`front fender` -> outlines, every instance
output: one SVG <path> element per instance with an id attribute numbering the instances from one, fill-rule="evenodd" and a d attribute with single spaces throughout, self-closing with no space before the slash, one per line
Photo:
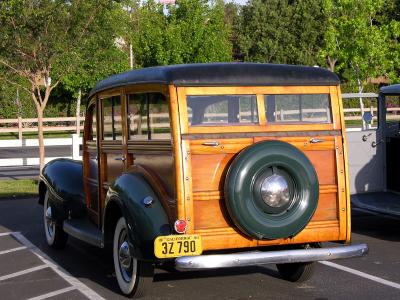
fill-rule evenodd
<path id="1" fill-rule="evenodd" d="M 85 197 L 83 185 L 83 171 L 82 162 L 69 159 L 55 159 L 46 164 L 40 175 L 40 181 L 44 183 L 49 193 L 49 197 L 53 207 L 54 207 L 59 218 L 66 218 L 70 211 L 72 217 L 80 217 L 85 211 Z M 40 184 L 41 188 L 40 192 L 44 193 L 43 186 L 44 185 Z M 43 195 L 41 195 L 39 199 L 43 199 Z"/>
<path id="2" fill-rule="evenodd" d="M 135 257 L 146 260 L 154 260 L 154 239 L 161 235 L 167 235 L 171 234 L 171 229 L 166 211 L 165 211 L 159 198 L 153 189 L 142 174 L 138 173 L 125 173 L 118 178 L 110 188 L 106 198 L 106 209 L 110 201 L 117 201 L 122 209 L 122 213 L 127 222 L 129 237 L 133 246 Z M 149 196 L 155 200 L 151 206 L 144 206 L 143 199 Z"/>

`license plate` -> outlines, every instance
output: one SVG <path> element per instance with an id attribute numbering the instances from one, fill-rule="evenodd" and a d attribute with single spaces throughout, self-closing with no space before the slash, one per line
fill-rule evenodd
<path id="1" fill-rule="evenodd" d="M 154 244 L 154 253 L 157 258 L 169 258 L 183 256 L 187 256 L 200 255 L 202 252 L 202 245 L 201 236 L 197 235 L 172 235 L 168 236 L 160 236 L 155 239 Z"/>

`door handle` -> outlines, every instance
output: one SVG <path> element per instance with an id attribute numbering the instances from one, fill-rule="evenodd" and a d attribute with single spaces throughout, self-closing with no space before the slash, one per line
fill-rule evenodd
<path id="1" fill-rule="evenodd" d="M 381 138 L 378 142 L 374 141 L 371 143 L 371 147 L 376 148 L 374 147 L 378 147 L 376 146 L 384 142 L 383 138 L 382 140 Z"/>
<path id="2" fill-rule="evenodd" d="M 326 141 L 324 139 L 312 138 L 310 139 L 310 143 L 315 144 L 316 143 L 320 143 Z"/>
<path id="3" fill-rule="evenodd" d="M 124 161 L 127 159 L 124 157 L 118 157 L 114 158 L 114 160 L 119 161 L 125 162 Z"/>
<path id="4" fill-rule="evenodd" d="M 207 146 L 216 147 L 220 145 L 221 144 L 217 141 L 212 141 L 208 142 L 203 142 L 202 145 Z"/>

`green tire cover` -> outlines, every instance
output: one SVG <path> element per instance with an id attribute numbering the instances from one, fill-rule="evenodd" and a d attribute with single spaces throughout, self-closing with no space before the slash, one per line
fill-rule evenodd
<path id="1" fill-rule="evenodd" d="M 308 223 L 312 217 L 318 204 L 319 186 L 316 172 L 308 158 L 299 150 L 290 144 L 279 141 L 263 141 L 255 144 L 245 149 L 236 156 L 228 170 L 225 183 L 225 199 L 228 211 L 234 223 L 244 234 L 257 239 L 274 239 L 292 237 L 301 231 Z M 276 173 L 285 178 L 289 188 L 289 202 L 281 207 L 272 207 L 263 201 L 261 193 L 261 183 L 272 173 Z"/>

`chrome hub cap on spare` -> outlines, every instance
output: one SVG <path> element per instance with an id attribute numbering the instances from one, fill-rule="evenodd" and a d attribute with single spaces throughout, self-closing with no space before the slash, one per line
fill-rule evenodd
<path id="1" fill-rule="evenodd" d="M 285 178 L 282 175 L 274 174 L 264 179 L 261 185 L 261 196 L 265 204 L 271 207 L 278 208 L 288 204 L 290 200 L 290 196 L 289 185 Z"/>
<path id="2" fill-rule="evenodd" d="M 121 233 L 119 241 L 119 246 L 118 255 L 121 272 L 121 274 L 123 278 L 126 282 L 130 282 L 132 278 L 133 265 L 132 262 L 132 257 L 130 253 L 129 245 L 127 241 L 127 235 L 125 230 L 121 232 Z"/>

